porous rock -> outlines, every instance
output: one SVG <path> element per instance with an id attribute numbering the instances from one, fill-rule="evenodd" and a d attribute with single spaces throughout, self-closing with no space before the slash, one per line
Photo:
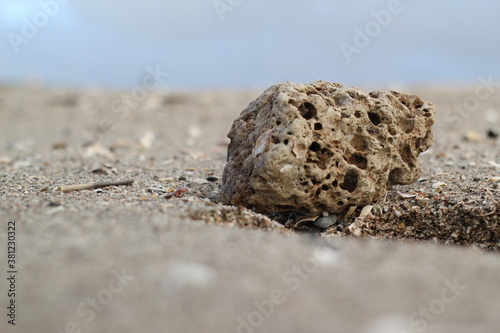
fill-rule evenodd
<path id="1" fill-rule="evenodd" d="M 246 108 L 234 122 L 228 136 L 231 140 L 228 150 L 228 162 L 224 170 L 221 191 L 221 197 L 224 202 L 256 209 L 261 212 L 271 213 L 287 211 L 297 211 L 306 214 L 318 214 L 323 212 L 338 213 L 350 205 L 366 205 L 385 196 L 388 188 L 394 184 L 411 184 L 419 178 L 422 169 L 417 156 L 433 144 L 432 125 L 434 121 L 434 105 L 415 96 L 393 91 L 377 91 L 367 94 L 355 87 L 347 88 L 340 84 L 323 81 L 315 81 L 310 84 L 297 84 L 286 82 L 272 86 Z"/>

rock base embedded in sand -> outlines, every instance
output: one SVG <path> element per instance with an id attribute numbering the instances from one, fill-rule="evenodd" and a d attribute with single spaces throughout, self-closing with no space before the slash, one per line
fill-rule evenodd
<path id="1" fill-rule="evenodd" d="M 309 84 L 296 84 L 288 82 L 272 86 L 248 106 L 234 122 L 228 136 L 231 140 L 228 150 L 228 162 L 224 170 L 221 197 L 227 203 L 254 208 L 261 212 L 298 211 L 307 214 L 326 212 L 334 213 L 342 211 L 347 205 L 366 205 L 384 196 L 392 184 L 410 184 L 419 178 L 421 171 L 418 155 L 429 148 L 433 142 L 434 105 L 415 96 L 391 91 L 377 91 L 367 94 L 356 88 L 345 88 L 341 84 L 322 81 L 316 81 Z"/>

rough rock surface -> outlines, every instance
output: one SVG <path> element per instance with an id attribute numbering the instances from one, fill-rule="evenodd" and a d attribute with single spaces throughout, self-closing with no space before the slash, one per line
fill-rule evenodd
<path id="1" fill-rule="evenodd" d="M 394 184 L 410 184 L 419 178 L 422 170 L 417 156 L 430 147 L 434 139 L 431 128 L 434 122 L 434 105 L 415 96 L 391 91 L 377 91 L 367 94 L 355 87 L 347 88 L 340 84 L 323 81 L 316 81 L 309 84 L 296 84 L 288 82 L 272 86 L 248 106 L 234 122 L 228 136 L 231 140 L 228 150 L 228 162 L 224 170 L 221 197 L 224 202 L 253 208 L 262 212 L 298 211 L 307 214 L 316 214 L 326 211 L 332 213 L 340 212 L 349 205 L 365 205 L 385 196 L 388 188 Z"/>

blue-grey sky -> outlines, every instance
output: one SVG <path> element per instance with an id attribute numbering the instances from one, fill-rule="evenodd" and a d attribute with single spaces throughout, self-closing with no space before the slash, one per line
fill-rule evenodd
<path id="1" fill-rule="evenodd" d="M 282 81 L 309 82 L 318 78 L 350 85 L 382 84 L 474 83 L 478 76 L 491 75 L 500 82 L 500 44 L 498 40 L 500 32 L 500 2 L 492 0 L 472 1 L 430 0 L 274 0 L 192 0 L 184 1 L 162 0 L 128 1 L 112 0 L 0 0 L 0 83 L 22 84 L 36 82 L 50 85 L 129 87 L 140 84 L 148 69 L 157 67 L 170 75 L 161 83 L 166 87 L 193 88 L 228 88 L 263 87 Z"/>

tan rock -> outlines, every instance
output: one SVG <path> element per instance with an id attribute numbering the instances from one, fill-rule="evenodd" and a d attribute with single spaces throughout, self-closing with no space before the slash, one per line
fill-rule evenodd
<path id="1" fill-rule="evenodd" d="M 434 121 L 434 105 L 415 96 L 391 91 L 378 91 L 367 94 L 356 88 L 345 88 L 341 84 L 322 81 L 316 81 L 309 84 L 296 84 L 288 82 L 272 86 L 248 106 L 234 122 L 228 136 L 231 140 L 228 150 L 228 161 L 223 174 L 221 193 L 223 201 L 236 205 L 251 207 L 263 212 L 299 211 L 308 214 L 318 214 L 324 212 L 337 213 L 349 205 L 364 206 L 384 196 L 392 184 L 410 184 L 419 178 L 421 171 L 418 155 L 429 148 L 433 142 L 431 127 Z"/>

